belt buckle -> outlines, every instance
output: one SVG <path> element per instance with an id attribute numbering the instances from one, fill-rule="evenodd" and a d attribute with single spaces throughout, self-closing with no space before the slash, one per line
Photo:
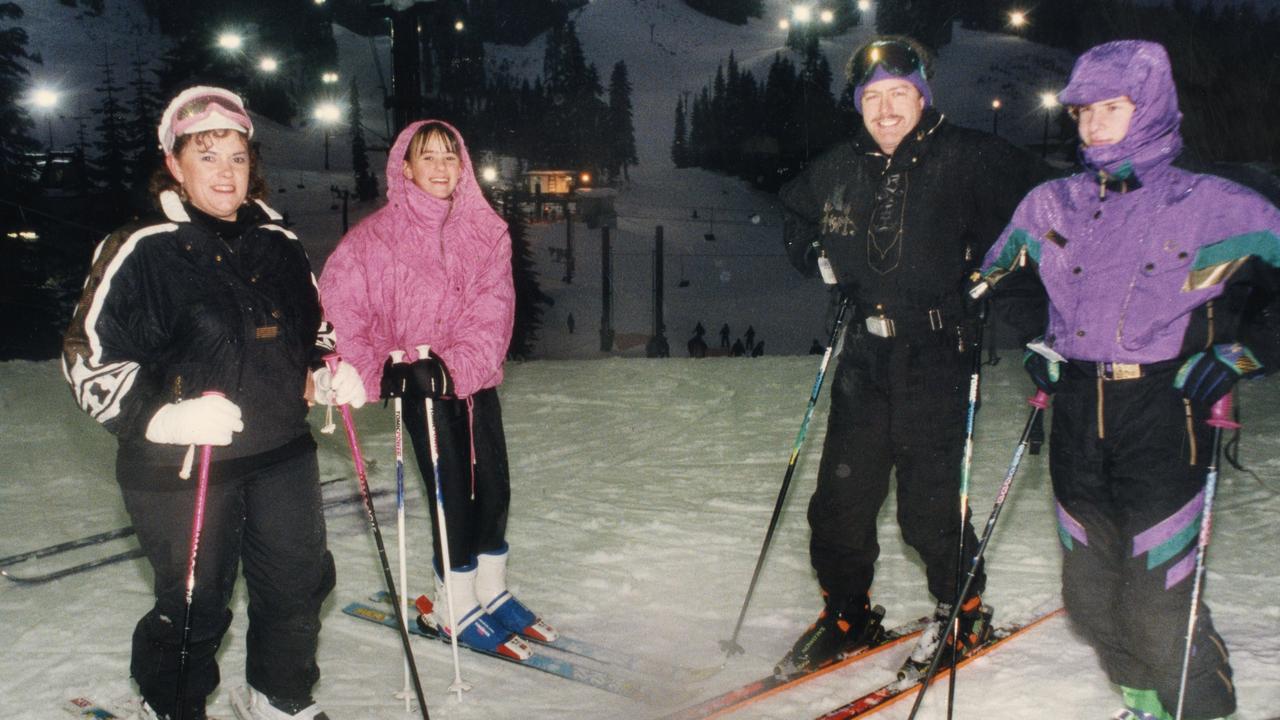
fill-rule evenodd
<path id="1" fill-rule="evenodd" d="M 894 320 L 879 314 L 878 316 L 868 316 L 865 320 L 865 326 L 870 333 L 879 337 L 886 338 L 890 338 L 896 336 Z"/>
<path id="2" fill-rule="evenodd" d="M 928 318 L 931 331 L 937 332 L 943 329 L 943 321 L 940 309 L 933 308 L 928 310 Z"/>
<path id="3" fill-rule="evenodd" d="M 1142 369 L 1140 364 L 1132 363 L 1100 363 L 1098 366 L 1100 376 L 1108 380 L 1127 380 L 1142 378 Z"/>

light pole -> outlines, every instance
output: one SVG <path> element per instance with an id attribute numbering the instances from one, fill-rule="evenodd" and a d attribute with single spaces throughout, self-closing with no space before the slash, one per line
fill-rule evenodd
<path id="1" fill-rule="evenodd" d="M 1002 105 L 1001 100 L 997 98 L 992 100 L 991 106 L 992 110 L 992 134 L 998 136 L 998 114 Z"/>
<path id="2" fill-rule="evenodd" d="M 54 112 L 61 96 L 57 91 L 47 88 L 38 88 L 31 94 L 31 104 L 37 108 L 46 115 L 48 134 L 48 148 L 51 152 L 54 145 L 52 123 Z"/>
<path id="3" fill-rule="evenodd" d="M 1047 157 L 1047 152 L 1049 133 L 1050 118 L 1053 112 L 1058 106 L 1058 101 L 1055 93 L 1049 92 L 1045 92 L 1041 94 L 1041 104 L 1045 112 L 1042 139 L 1042 158 Z"/>
<path id="4" fill-rule="evenodd" d="M 322 102 L 314 109 L 313 116 L 323 127 L 324 135 L 324 170 L 330 170 L 329 149 L 331 126 L 341 119 L 341 110 L 334 102 Z"/>

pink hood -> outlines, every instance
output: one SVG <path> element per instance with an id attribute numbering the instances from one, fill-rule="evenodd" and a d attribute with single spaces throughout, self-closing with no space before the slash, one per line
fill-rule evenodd
<path id="1" fill-rule="evenodd" d="M 416 346 L 427 345 L 443 359 L 453 378 L 459 398 L 502 383 L 503 361 L 510 341 L 514 314 L 514 293 L 511 264 L 511 244 L 506 224 L 484 199 L 469 154 L 458 132 L 463 173 L 450 201 L 431 197 L 403 176 L 403 158 L 413 134 L 426 120 L 409 124 L 399 135 L 388 156 L 386 179 L 388 203 L 354 227 L 341 241 L 327 261 L 319 283 L 327 319 L 335 325 L 338 352 L 358 369 L 371 398 L 378 396 L 382 367 L 391 350 L 404 350 L 408 361 L 417 360 Z"/>

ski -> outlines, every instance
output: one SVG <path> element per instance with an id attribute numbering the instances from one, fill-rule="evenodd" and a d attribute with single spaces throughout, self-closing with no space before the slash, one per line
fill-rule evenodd
<path id="1" fill-rule="evenodd" d="M 547 641 L 532 635 L 521 634 L 522 638 L 532 643 L 588 659 L 634 673 L 653 676 L 660 679 L 685 683 L 704 680 L 718 672 L 720 668 L 690 668 L 663 661 L 637 655 L 565 635 L 557 629 L 559 636 L 555 641 Z M 373 602 L 388 603 L 388 593 L 384 590 L 376 592 L 372 597 Z"/>
<path id="2" fill-rule="evenodd" d="M 133 527 L 123 527 L 115 529 L 13 555 L 0 559 L 0 567 L 6 567 L 23 562 L 27 560 L 40 558 L 106 542 L 111 540 L 129 536 L 135 533 Z"/>
<path id="3" fill-rule="evenodd" d="M 720 716 L 770 696 L 793 688 L 803 683 L 870 657 L 882 651 L 911 640 L 920 634 L 931 620 L 927 617 L 923 617 L 887 630 L 879 642 L 844 651 L 828 662 L 808 671 L 786 677 L 771 674 L 663 717 L 661 720 L 701 720 Z"/>
<path id="4" fill-rule="evenodd" d="M 901 680 L 895 680 L 820 716 L 816 720 L 847 720 L 864 717 L 880 710 L 902 699 L 912 696 L 921 689 L 921 678 L 913 677 Z M 961 667 L 982 656 L 1019 634 L 1063 613 L 1063 609 L 1059 608 L 1050 612 L 1040 615 L 1024 623 L 994 629 L 990 639 L 957 662 L 956 667 Z M 946 677 L 951 671 L 951 665 L 940 666 L 932 682 Z"/>
<path id="5" fill-rule="evenodd" d="M 62 707 L 69 715 L 79 718 L 87 718 L 95 720 L 126 720 L 136 717 L 140 708 L 141 700 L 136 697 L 127 698 L 114 703 L 104 703 L 87 696 L 79 696 L 65 700 Z M 218 720 L 222 716 L 208 715 L 208 720 Z"/>
<path id="6" fill-rule="evenodd" d="M 143 556 L 144 552 L 141 548 L 133 548 L 122 552 L 88 561 L 58 570 L 36 575 L 16 575 L 7 569 L 0 569 L 0 576 L 19 584 L 39 584 L 62 578 L 71 575 Z"/>
<path id="7" fill-rule="evenodd" d="M 480 654 L 554 675 L 639 701 L 650 702 L 663 697 L 666 693 L 665 689 L 618 676 L 606 670 L 588 666 L 582 663 L 538 653 L 525 660 L 519 660 L 497 653 L 461 644 L 458 646 Z M 399 629 L 394 614 L 362 602 L 352 602 L 343 608 L 343 612 L 351 616 L 376 623 L 393 630 Z M 408 622 L 410 634 L 449 644 L 447 636 L 432 629 L 424 629 L 415 622 Z"/>
<path id="8" fill-rule="evenodd" d="M 134 535 L 133 527 L 125 527 L 0 559 L 0 576 L 14 583 L 27 585 L 44 583 L 109 565 L 141 557 L 145 552 L 138 547 L 45 573 L 24 575 L 11 572 L 8 566 L 22 563 L 26 561 L 63 553 L 76 549 Z M 323 500 L 321 507 L 325 511 L 338 507 L 360 502 L 362 498 L 357 494 Z M 389 494 L 391 490 L 381 489 L 372 492 L 372 496 L 377 497 Z M 327 481 L 321 484 L 329 484 L 334 481 Z"/>
<path id="9" fill-rule="evenodd" d="M 105 705 L 87 697 L 74 697 L 65 701 L 63 708 L 72 716 L 84 718 L 92 718 L 98 720 L 121 720 L 125 717 L 123 709 Z"/>

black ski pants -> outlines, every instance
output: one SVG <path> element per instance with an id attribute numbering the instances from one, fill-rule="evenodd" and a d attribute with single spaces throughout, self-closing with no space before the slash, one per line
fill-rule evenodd
<path id="1" fill-rule="evenodd" d="M 450 551 L 450 565 L 454 570 L 466 569 L 476 564 L 477 554 L 503 551 L 506 546 L 505 536 L 510 500 L 510 475 L 500 404 L 496 388 L 480 390 L 470 398 L 470 409 L 466 399 L 436 400 L 432 402 L 439 461 L 439 477 Z M 436 573 L 443 571 L 438 562 L 441 555 L 436 513 L 435 476 L 427 437 L 425 402 L 407 399 L 403 400 L 404 426 L 409 435 L 429 501 L 432 529 L 433 555 Z"/>
<path id="2" fill-rule="evenodd" d="M 228 608 L 241 562 L 248 590 L 248 628 L 246 638 L 246 679 L 250 685 L 273 698 L 308 699 L 319 676 L 316 657 L 321 605 L 335 584 L 334 562 L 327 548 L 315 450 L 252 469 L 245 459 L 237 461 L 244 474 L 213 482 L 212 471 L 198 551 L 184 692 L 184 717 L 204 717 L 205 699 L 221 682 L 215 655 L 233 615 Z M 175 481 L 176 468 L 155 468 L 155 482 L 139 482 L 137 466 L 120 468 L 134 475 L 121 485 L 124 502 L 140 544 L 154 571 L 155 606 L 136 624 L 132 644 L 131 673 L 145 698 L 160 715 L 174 714 L 196 480 Z"/>
<path id="3" fill-rule="evenodd" d="M 1064 555 L 1063 596 L 1071 621 L 1096 650 L 1111 681 L 1130 688 L 1156 690 L 1164 708 L 1172 714 L 1177 705 L 1207 467 L 1212 458 L 1212 430 L 1201 417 L 1191 417 L 1173 384 L 1176 367 L 1131 380 L 1101 380 L 1072 363 L 1054 396 L 1050 448 L 1050 466 Z M 1224 642 L 1214 629 L 1208 608 L 1201 602 L 1190 667 L 1184 717 L 1188 720 L 1225 717 L 1235 710 L 1232 675 Z"/>
<path id="4" fill-rule="evenodd" d="M 950 333 L 909 338 L 884 338 L 864 333 L 848 336 L 837 367 L 831 391 L 831 407 L 816 488 L 808 507 L 811 561 L 820 584 L 833 604 L 859 599 L 869 593 L 879 552 L 876 519 L 889 491 L 891 474 L 896 470 L 898 521 L 903 537 L 924 562 L 930 593 L 940 601 L 953 602 L 956 591 L 957 548 L 960 534 L 959 493 L 971 351 L 959 352 Z M 963 526 L 967 552 L 971 553 L 978 543 L 968 516 Z M 985 585 L 985 574 L 980 568 L 970 594 L 980 593 Z"/>

